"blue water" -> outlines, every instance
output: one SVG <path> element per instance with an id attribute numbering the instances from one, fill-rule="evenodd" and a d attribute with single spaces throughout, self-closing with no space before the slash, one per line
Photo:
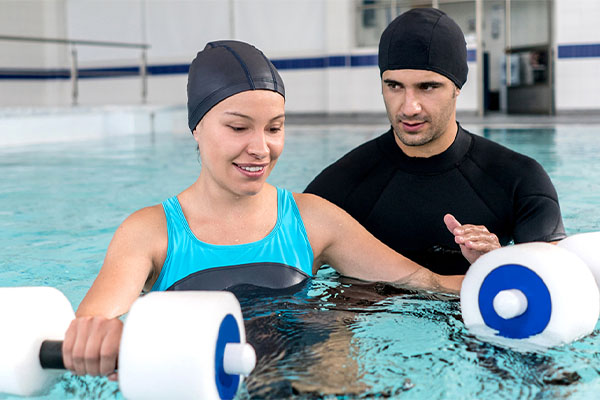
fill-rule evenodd
<path id="1" fill-rule="evenodd" d="M 263 292 L 241 297 L 248 337 L 259 353 L 259 363 L 238 394 L 239 399 L 325 398 L 329 399 L 380 398 L 424 399 L 594 399 L 600 391 L 600 340 L 597 329 L 592 335 L 569 345 L 539 353 L 521 353 L 484 343 L 470 335 L 463 326 L 457 298 L 423 296 L 380 284 L 361 285 L 341 277 L 326 267 L 314 279 L 296 293 L 275 296 Z M 76 308 L 97 274 L 113 232 L 126 216 L 139 208 L 157 203 L 181 191 L 196 179 L 200 166 L 191 136 L 166 134 L 112 138 L 81 143 L 69 143 L 0 149 L 0 286 L 50 285 L 59 288 Z M 600 231 L 600 176 L 598 126 L 576 126 L 539 129 L 489 129 L 477 126 L 467 128 L 537 159 L 547 170 L 559 193 L 567 233 Z M 299 192 L 325 166 L 356 145 L 381 133 L 386 126 L 336 127 L 312 127 L 288 126 L 285 151 L 269 182 Z M 119 399 L 118 385 L 102 378 L 76 377 L 66 374 L 57 385 L 38 399 L 88 398 Z M 3 320 L 3 329 L 9 329 L 11 323 Z"/>

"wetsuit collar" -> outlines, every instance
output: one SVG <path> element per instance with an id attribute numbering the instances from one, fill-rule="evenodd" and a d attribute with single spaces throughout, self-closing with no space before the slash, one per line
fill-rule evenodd
<path id="1" fill-rule="evenodd" d="M 408 172 L 416 173 L 429 174 L 444 172 L 457 166 L 466 154 L 471 144 L 471 138 L 457 122 L 458 127 L 458 131 L 454 141 L 448 149 L 441 153 L 428 158 L 416 157 L 409 157 L 402 151 L 395 141 L 394 137 L 394 133 L 392 128 L 378 139 L 378 145 L 387 158 L 399 168 Z"/>

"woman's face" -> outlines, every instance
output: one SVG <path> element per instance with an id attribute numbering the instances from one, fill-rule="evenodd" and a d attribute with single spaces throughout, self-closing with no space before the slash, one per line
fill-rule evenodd
<path id="1" fill-rule="evenodd" d="M 258 194 L 283 150 L 284 142 L 284 98 L 278 93 L 267 90 L 253 90 L 239 93 L 228 98 L 215 105 L 201 120 L 194 131 L 194 137 L 198 144 L 202 165 L 201 178 L 206 179 L 223 189 L 239 196 Z"/>

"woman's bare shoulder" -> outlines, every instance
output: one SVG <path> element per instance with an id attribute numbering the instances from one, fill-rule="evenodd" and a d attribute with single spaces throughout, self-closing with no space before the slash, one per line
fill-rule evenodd
<path id="1" fill-rule="evenodd" d="M 329 212 L 335 211 L 338 207 L 332 203 L 325 199 L 316 195 L 308 193 L 295 193 L 294 191 L 293 195 L 297 205 L 301 212 L 304 211 L 309 211 L 317 213 L 322 211 Z"/>
<path id="2" fill-rule="evenodd" d="M 166 248 L 165 244 L 167 240 L 167 222 L 163 208 L 160 204 L 143 208 L 136 211 L 127 217 L 117 229 L 112 242 L 121 243 L 131 250 L 131 246 L 137 249 L 145 251 L 152 250 L 153 252 L 158 251 L 161 253 L 163 248 Z"/>

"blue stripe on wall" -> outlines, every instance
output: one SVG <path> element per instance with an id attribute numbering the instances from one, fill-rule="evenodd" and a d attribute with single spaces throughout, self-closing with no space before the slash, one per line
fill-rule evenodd
<path id="1" fill-rule="evenodd" d="M 327 58 L 323 57 L 315 57 L 311 58 L 287 59 L 275 60 L 271 60 L 273 64 L 276 68 L 280 70 L 299 69 L 318 69 L 326 67 L 327 61 L 326 63 Z"/>
<path id="2" fill-rule="evenodd" d="M 278 70 L 316 69 L 346 67 L 369 67 L 378 65 L 377 54 L 367 54 L 363 55 L 338 55 L 319 57 L 280 59 L 271 60 Z M 9 69 L 0 69 L 0 80 L 36 80 L 59 79 L 70 79 L 70 69 Z M 83 79 L 92 78 L 106 78 L 139 76 L 140 72 L 139 65 L 130 67 L 84 68 L 78 70 L 79 78 Z M 558 59 L 600 57 L 600 44 L 585 44 L 581 45 L 558 45 Z M 147 75 L 171 75 L 188 74 L 189 64 L 173 64 L 171 65 L 151 65 L 147 67 Z M 476 62 L 476 50 L 467 50 L 467 62 Z"/>
<path id="3" fill-rule="evenodd" d="M 10 79 L 37 80 L 60 79 L 70 79 L 70 71 L 66 69 L 10 69 L 2 68 L 0 71 L 0 78 L 5 80 Z"/>
<path id="4" fill-rule="evenodd" d="M 160 75 L 183 74 L 187 74 L 189 70 L 189 64 L 177 64 L 173 65 L 156 65 L 147 67 L 147 71 L 149 75 Z"/>
<path id="5" fill-rule="evenodd" d="M 78 74 L 79 78 L 83 79 L 88 78 L 108 78 L 113 77 L 134 76 L 138 76 L 140 73 L 140 67 L 112 67 L 110 68 L 87 68 L 78 70 Z"/>
<path id="6" fill-rule="evenodd" d="M 476 62 L 476 50 L 474 49 L 468 49 L 467 52 L 467 62 Z"/>
<path id="7" fill-rule="evenodd" d="M 581 58 L 600 57 L 600 44 L 582 44 L 578 45 L 558 45 L 558 58 Z"/>
<path id="8" fill-rule="evenodd" d="M 376 54 L 372 54 L 374 55 L 354 55 L 350 57 L 350 66 L 353 67 L 376 66 L 378 66 L 378 58 Z"/>

